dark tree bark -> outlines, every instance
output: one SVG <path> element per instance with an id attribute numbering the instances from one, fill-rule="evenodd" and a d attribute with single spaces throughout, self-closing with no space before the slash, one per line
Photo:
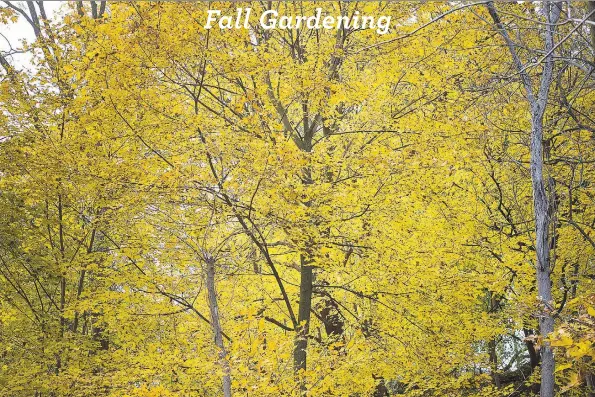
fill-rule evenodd
<path id="1" fill-rule="evenodd" d="M 313 268 L 302 255 L 301 257 L 300 278 L 300 292 L 298 316 L 298 326 L 296 336 L 294 351 L 294 369 L 296 373 L 307 370 L 307 352 L 308 338 L 312 305 L 313 279 Z M 301 380 L 300 385 L 303 394 L 305 392 L 305 383 Z"/>

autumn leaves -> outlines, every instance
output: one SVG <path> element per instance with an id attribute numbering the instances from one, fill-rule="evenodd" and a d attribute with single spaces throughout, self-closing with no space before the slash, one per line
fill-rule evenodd
<path id="1" fill-rule="evenodd" d="M 550 244 L 552 299 L 558 325 L 549 340 L 557 351 L 556 390 L 585 393 L 592 352 L 592 211 L 593 143 L 589 136 L 592 79 L 578 63 L 554 59 L 547 70 L 527 69 L 525 80 L 512 78 L 515 52 L 525 60 L 540 52 L 548 24 L 532 24 L 544 16 L 540 7 L 530 3 L 455 7 L 434 3 L 281 3 L 274 9 L 256 1 L 243 8 L 257 15 L 331 15 L 385 15 L 398 23 L 381 38 L 373 29 L 270 29 L 254 24 L 248 29 L 217 29 L 220 16 L 239 15 L 238 26 L 246 26 L 236 4 L 220 3 L 220 15 L 202 3 L 82 3 L 73 4 L 67 19 L 48 25 L 39 17 L 39 71 L 4 69 L 1 85 L 2 126 L 12 134 L 0 144 L 0 211 L 8 221 L 0 223 L 0 361 L 0 391 L 13 396 L 333 396 L 356 395 L 506 396 L 536 389 L 543 348 L 537 318 L 535 220 L 530 169 L 531 108 L 526 102 L 526 79 L 534 86 L 544 71 L 552 74 L 542 126 L 544 189 L 552 204 L 545 234 Z M 590 47 L 578 38 L 556 46 L 556 53 L 577 56 Z M 30 2 L 22 12 L 40 14 L 42 5 Z M 570 23 L 558 26 L 560 34 L 572 36 Z M 572 4 L 565 12 L 578 16 L 584 9 Z"/>

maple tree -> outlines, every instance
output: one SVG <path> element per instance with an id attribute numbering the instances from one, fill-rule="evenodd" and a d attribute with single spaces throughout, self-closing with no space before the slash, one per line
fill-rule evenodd
<path id="1" fill-rule="evenodd" d="M 0 391 L 8 396 L 388 396 L 460 396 L 583 395 L 595 392 L 592 366 L 595 310 L 593 283 L 593 117 L 593 12 L 589 4 L 560 2 L 527 3 L 289 2 L 267 3 L 65 2 L 61 18 L 48 18 L 42 2 L 6 3 L 0 10 L 2 23 L 24 18 L 36 36 L 25 48 L 32 56 L 31 68 L 17 66 L 8 52 L 0 54 L 1 75 L 0 208 Z M 255 22 L 250 29 L 203 29 L 209 8 L 231 16 L 239 6 L 252 8 L 254 18 L 272 8 L 285 15 L 310 15 L 319 7 L 331 15 L 392 15 L 392 29 L 384 36 L 371 29 L 264 29 Z"/>

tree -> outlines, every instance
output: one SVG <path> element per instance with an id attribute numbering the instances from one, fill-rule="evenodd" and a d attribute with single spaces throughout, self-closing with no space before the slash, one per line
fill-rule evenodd
<path id="1" fill-rule="evenodd" d="M 411 395 L 528 396 L 539 384 L 530 373 L 542 364 L 541 393 L 586 391 L 589 349 L 592 332 L 576 321 L 591 324 L 592 205 L 591 74 L 585 7 L 571 6 L 558 15 L 550 2 L 549 21 L 538 23 L 544 9 L 537 4 L 323 3 L 296 2 L 276 4 L 280 14 L 311 14 L 318 8 L 331 15 L 391 14 L 392 30 L 382 37 L 370 29 L 310 30 L 263 30 L 256 19 L 274 4 L 253 3 L 250 29 L 203 29 L 208 3 L 73 3 L 62 20 L 46 24 L 35 42 L 37 69 L 18 71 L 10 65 L 4 70 L 0 102 L 5 139 L 0 142 L 0 211 L 10 220 L 0 225 L 0 338 L 7 347 L 1 351 L 0 390 L 9 395 L 97 396 L 252 395 Z M 557 349 L 558 386 L 553 384 L 551 348 Z M 222 4 L 222 14 L 236 14 L 237 4 Z M 549 289 L 550 297 L 536 305 L 535 296 Z M 546 320 L 536 336 L 536 313 Z M 545 196 L 532 195 L 540 179 Z M 11 18 L 16 10 L 5 8 L 2 15 Z M 534 57 L 536 66 L 517 63 Z M 545 88 L 532 91 L 539 78 Z M 549 328 L 558 317 L 558 331 Z"/>

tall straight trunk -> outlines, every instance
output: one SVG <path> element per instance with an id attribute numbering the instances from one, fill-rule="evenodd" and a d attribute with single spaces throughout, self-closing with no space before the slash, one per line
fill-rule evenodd
<path id="1" fill-rule="evenodd" d="M 554 306 L 552 290 L 549 229 L 552 209 L 547 196 L 544 178 L 543 137 L 543 122 L 553 75 L 555 42 L 554 44 L 555 27 L 559 19 L 561 4 L 554 2 L 545 2 L 546 21 L 545 42 L 544 50 L 546 54 L 537 97 L 531 105 L 532 117 L 531 124 L 532 128 L 530 153 L 530 167 L 534 204 L 534 208 L 536 243 L 535 247 L 537 259 L 536 272 L 538 295 L 543 307 L 539 317 L 539 323 L 540 333 L 543 339 L 541 350 L 541 376 L 540 397 L 554 397 L 555 377 L 555 360 L 552 349 L 547 339 L 554 330 Z"/>
<path id="2" fill-rule="evenodd" d="M 211 318 L 211 325 L 214 333 L 215 343 L 219 350 L 219 363 L 223 369 L 222 387 L 224 397 L 231 397 L 231 385 L 230 368 L 226 350 L 224 345 L 222 331 L 220 321 L 215 284 L 215 263 L 214 258 L 209 255 L 206 255 L 206 283 L 208 294 L 208 301 Z"/>
<path id="3" fill-rule="evenodd" d="M 306 254 L 300 254 L 300 289 L 298 315 L 298 323 L 296 329 L 296 335 L 294 347 L 294 371 L 298 378 L 301 395 L 306 397 L 307 389 L 305 379 L 303 373 L 307 368 L 307 350 L 312 306 L 313 286 L 314 278 L 312 260 L 309 258 L 311 253 L 309 247 L 306 247 Z M 312 152 L 312 146 L 313 128 L 310 123 L 307 105 L 305 101 L 302 105 L 303 117 L 302 121 L 303 133 L 303 137 L 299 146 L 302 151 L 307 152 Z M 302 184 L 311 186 L 314 182 L 312 174 L 312 170 L 309 166 L 302 169 Z M 303 204 L 309 208 L 313 205 L 311 201 L 307 201 Z"/>
<path id="4" fill-rule="evenodd" d="M 296 373 L 306 370 L 308 337 L 312 305 L 313 279 L 313 267 L 307 263 L 303 255 L 300 257 L 301 263 L 300 274 L 301 278 L 300 283 L 300 293 L 298 317 L 298 321 L 299 325 L 297 330 L 294 351 L 294 369 Z M 305 392 L 305 383 L 301 380 L 300 385 L 303 394 Z"/>
<path id="5" fill-rule="evenodd" d="M 550 243 L 549 232 L 551 209 L 544 180 L 543 137 L 544 137 L 543 122 L 553 75 L 556 26 L 559 20 L 562 2 L 546 1 L 543 5 L 543 12 L 546 18 L 543 54 L 543 69 L 538 90 L 534 90 L 532 82 L 526 67 L 521 61 L 517 53 L 517 47 L 511 38 L 506 27 L 501 21 L 493 2 L 487 3 L 488 10 L 495 24 L 505 41 L 526 92 L 531 114 L 530 171 L 532 184 L 535 226 L 536 273 L 537 287 L 541 308 L 539 314 L 539 328 L 543 341 L 541 349 L 541 376 L 540 397 L 554 397 L 555 376 L 554 378 L 555 362 L 553 352 L 547 339 L 554 329 L 553 304 L 550 258 Z"/>
<path id="6" fill-rule="evenodd" d="M 554 397 L 554 371 L 555 363 L 552 349 L 546 339 L 554 330 L 552 287 L 550 265 L 549 224 L 550 226 L 549 203 L 545 188 L 543 173 L 543 149 L 542 145 L 543 135 L 543 111 L 537 103 L 533 111 L 531 145 L 531 158 L 530 167 L 533 191 L 536 245 L 535 245 L 537 260 L 536 272 L 538 296 L 544 307 L 539 316 L 540 335 L 544 338 L 541 349 L 541 378 L 540 397 Z"/>
<path id="7" fill-rule="evenodd" d="M 60 266 L 61 270 L 60 285 L 60 304 L 59 308 L 60 316 L 60 339 L 62 340 L 64 337 L 66 321 L 64 314 L 66 299 L 66 271 L 61 267 L 65 267 L 65 249 L 63 223 L 63 206 L 61 194 L 58 194 L 58 204 L 59 226 L 59 239 L 61 259 Z M 62 362 L 61 351 L 56 354 L 56 365 L 55 372 L 57 376 L 62 368 Z"/>

